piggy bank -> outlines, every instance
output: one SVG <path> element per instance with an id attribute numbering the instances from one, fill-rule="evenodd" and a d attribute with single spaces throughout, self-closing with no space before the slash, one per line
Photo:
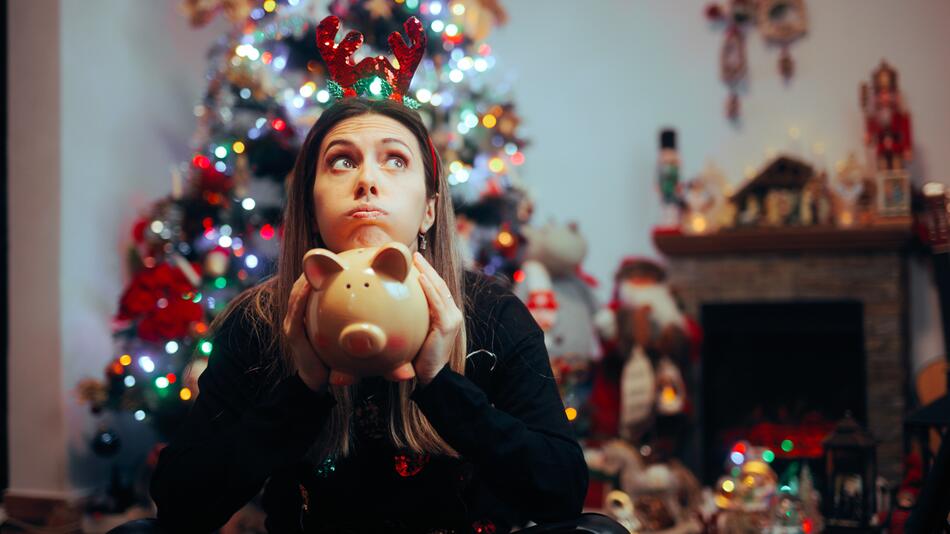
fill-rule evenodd
<path id="1" fill-rule="evenodd" d="M 382 376 L 391 380 L 406 380 L 415 376 L 412 361 L 422 345 L 429 330 L 429 308 L 408 248 L 401 243 L 393 242 L 380 247 L 359 248 L 337 253 L 321 248 L 309 250 L 304 257 L 304 273 L 312 288 L 305 316 L 306 331 L 315 350 L 330 369 L 329 383 L 336 385 L 355 384 L 361 377 Z"/>

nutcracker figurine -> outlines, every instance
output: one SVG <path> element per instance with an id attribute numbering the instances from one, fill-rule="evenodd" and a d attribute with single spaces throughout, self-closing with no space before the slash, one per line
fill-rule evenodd
<path id="1" fill-rule="evenodd" d="M 906 108 L 898 84 L 898 73 L 882 59 L 881 65 L 874 71 L 870 88 L 866 82 L 861 85 L 861 102 L 865 117 L 866 130 L 865 141 L 873 153 L 876 170 L 905 170 L 912 156 L 912 145 L 910 115 Z"/>

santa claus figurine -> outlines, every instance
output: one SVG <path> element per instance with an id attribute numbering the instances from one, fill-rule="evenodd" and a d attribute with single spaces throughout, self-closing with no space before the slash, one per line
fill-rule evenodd
<path id="1" fill-rule="evenodd" d="M 871 86 L 865 83 L 861 85 L 861 104 L 864 112 L 866 129 L 865 142 L 873 152 L 877 170 L 891 170 L 906 169 L 912 157 L 912 145 L 910 116 L 898 86 L 898 73 L 883 60 L 880 65 L 873 73 Z"/>
<path id="2" fill-rule="evenodd" d="M 619 436 L 637 445 L 650 442 L 658 446 L 657 440 L 676 439 L 659 431 L 658 424 L 689 418 L 691 410 L 684 373 L 698 358 L 700 330 L 695 322 L 682 313 L 666 281 L 666 271 L 656 262 L 643 258 L 629 258 L 622 263 L 615 276 L 614 294 L 610 306 L 597 317 L 597 324 L 604 343 L 604 356 L 595 372 L 591 402 L 593 406 L 592 435 L 603 437 Z"/>

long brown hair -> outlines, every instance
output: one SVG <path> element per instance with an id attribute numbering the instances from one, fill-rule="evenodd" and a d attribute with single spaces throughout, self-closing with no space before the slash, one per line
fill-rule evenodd
<path id="1" fill-rule="evenodd" d="M 288 310 L 291 288 L 302 272 L 302 258 L 307 251 L 315 247 L 327 248 L 318 232 L 312 232 L 316 219 L 312 193 L 316 176 L 317 162 L 322 141 L 333 126 L 346 119 L 372 113 L 392 118 L 407 127 L 419 142 L 425 171 L 427 198 L 437 195 L 435 221 L 425 235 L 428 245 L 422 253 L 447 284 L 456 303 L 463 303 L 461 312 L 465 313 L 465 296 L 462 263 L 455 235 L 455 221 L 449 188 L 436 152 L 430 149 L 429 134 L 419 115 L 401 104 L 388 100 L 370 100 L 348 97 L 325 110 L 309 132 L 300 150 L 292 173 L 286 181 L 287 200 L 283 218 L 283 232 L 276 274 L 234 298 L 209 326 L 213 332 L 235 309 L 243 308 L 267 354 L 280 354 L 267 364 L 267 383 L 273 385 L 296 372 L 290 348 L 281 327 Z M 456 452 L 440 437 L 409 396 L 415 386 L 416 379 L 388 385 L 390 395 L 389 434 L 394 445 L 418 452 L 428 452 L 458 456 Z M 311 450 L 312 458 L 318 461 L 328 456 L 345 456 L 352 451 L 351 425 L 357 386 L 331 386 L 330 390 L 337 402 L 320 438 Z M 449 368 L 460 373 L 464 373 L 466 334 L 463 320 L 462 330 L 449 357 Z"/>

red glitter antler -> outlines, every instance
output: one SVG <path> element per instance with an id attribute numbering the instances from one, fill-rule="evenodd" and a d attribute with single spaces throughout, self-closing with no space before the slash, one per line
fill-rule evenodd
<path id="1" fill-rule="evenodd" d="M 363 43 L 363 35 L 354 31 L 349 32 L 338 45 L 333 43 L 340 27 L 340 19 L 335 16 L 329 16 L 321 21 L 317 29 L 317 46 L 326 64 L 332 80 L 342 88 L 343 96 L 357 96 L 359 84 L 364 84 L 373 77 L 378 77 L 389 86 L 383 94 L 395 100 L 407 101 L 402 96 L 408 91 L 413 75 L 425 52 L 427 37 L 421 22 L 417 17 L 411 17 L 403 24 L 411 43 L 407 45 L 399 32 L 393 32 L 387 40 L 399 64 L 398 69 L 384 56 L 363 58 L 358 64 L 354 64 L 352 57 Z"/>

